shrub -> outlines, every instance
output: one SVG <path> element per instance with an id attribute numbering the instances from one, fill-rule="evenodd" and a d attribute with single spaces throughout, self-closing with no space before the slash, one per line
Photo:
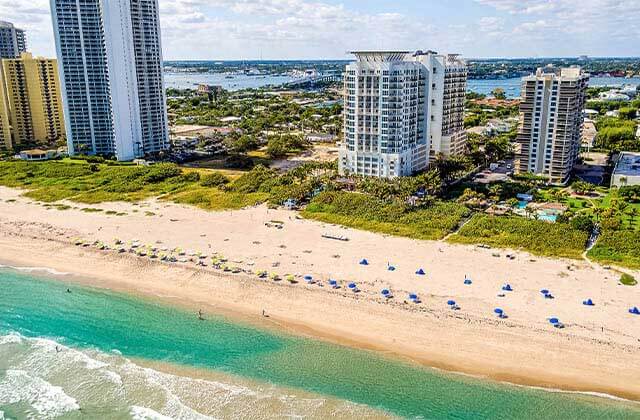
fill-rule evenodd
<path id="1" fill-rule="evenodd" d="M 620 282 L 621 284 L 629 286 L 633 286 L 637 285 L 637 283 L 636 279 L 632 276 L 626 273 L 623 273 L 621 277 Z"/>
<path id="2" fill-rule="evenodd" d="M 201 186 L 208 187 L 219 187 L 227 184 L 231 181 L 226 176 L 218 172 L 214 172 L 206 175 L 202 177 L 200 182 Z"/>
<path id="3" fill-rule="evenodd" d="M 584 232 L 591 233 L 594 227 L 594 223 L 590 217 L 584 215 L 580 215 L 573 218 L 570 223 L 573 228 Z"/>
<path id="4" fill-rule="evenodd" d="M 450 242 L 473 244 L 485 244 L 503 248 L 510 248 L 526 250 L 534 254 L 547 256 L 560 257 L 579 258 L 584 250 L 588 237 L 586 232 L 576 229 L 569 224 L 558 223 L 554 224 L 515 216 L 511 217 L 498 217 L 481 214 L 477 214 L 470 221 L 461 228 L 457 235 L 450 237 Z"/>

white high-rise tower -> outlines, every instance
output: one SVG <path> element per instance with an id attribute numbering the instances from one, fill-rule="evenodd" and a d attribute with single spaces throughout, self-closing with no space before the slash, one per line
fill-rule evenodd
<path id="1" fill-rule="evenodd" d="M 341 173 L 376 176 L 388 178 L 411 175 L 427 168 L 430 160 L 440 154 L 450 156 L 462 153 L 466 142 L 463 120 L 467 72 L 466 63 L 454 55 L 439 55 L 431 51 L 412 53 L 401 51 L 391 52 L 354 52 L 357 61 L 347 66 L 345 74 L 344 137 L 340 150 L 339 169 Z"/>
<path id="2" fill-rule="evenodd" d="M 162 59 L 158 6 L 158 0 L 51 0 L 52 16 L 62 85 L 69 153 L 79 153 L 113 155 L 120 160 L 129 160 L 168 148 L 168 133 L 165 95 L 163 86 Z"/>

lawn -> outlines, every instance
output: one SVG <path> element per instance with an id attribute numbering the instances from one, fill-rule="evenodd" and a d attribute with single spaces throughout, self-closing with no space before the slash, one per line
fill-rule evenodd
<path id="1" fill-rule="evenodd" d="M 588 237 L 587 233 L 573 228 L 567 224 L 553 224 L 542 221 L 531 220 L 516 216 L 510 217 L 498 217 L 481 214 L 477 214 L 456 234 L 452 236 L 447 240 L 454 243 L 469 244 L 484 244 L 500 248 L 507 248 L 524 250 L 536 255 L 553 257 L 580 258 L 586 244 Z"/>

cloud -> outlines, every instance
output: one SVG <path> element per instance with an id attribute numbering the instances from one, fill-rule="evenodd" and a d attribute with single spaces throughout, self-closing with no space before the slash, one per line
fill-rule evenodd
<path id="1" fill-rule="evenodd" d="M 338 0 L 159 0 L 165 58 L 215 59 L 280 58 L 343 58 L 346 51 L 358 49 L 433 49 L 444 52 L 459 52 L 469 57 L 488 56 L 572 55 L 587 53 L 593 55 L 630 55 L 638 53 L 637 42 L 640 37 L 640 0 L 502 0 L 453 0 L 445 3 L 445 14 L 436 19 L 431 16 L 428 8 L 424 8 L 423 15 L 399 13 L 399 6 L 411 5 L 410 1 L 377 2 L 374 8 L 366 2 L 353 1 L 342 3 Z M 55 54 L 48 0 L 0 0 L 0 17 L 27 30 L 28 44 L 34 53 L 51 56 Z M 469 2 L 481 7 L 469 8 Z"/>

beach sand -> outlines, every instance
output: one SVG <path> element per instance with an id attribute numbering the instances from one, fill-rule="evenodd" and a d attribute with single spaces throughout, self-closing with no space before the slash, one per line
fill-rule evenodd
<path id="1" fill-rule="evenodd" d="M 352 346 L 379 351 L 424 365 L 519 384 L 578 391 L 602 393 L 640 401 L 640 317 L 629 314 L 628 308 L 640 305 L 640 288 L 618 285 L 619 274 L 581 261 L 546 259 L 523 253 L 385 236 L 298 219 L 294 212 L 269 210 L 265 207 L 216 213 L 154 200 L 138 204 L 110 203 L 89 206 L 67 203 L 75 208 L 62 211 L 35 203 L 14 189 L 0 188 L 0 262 L 16 266 L 45 267 L 72 274 L 69 280 L 158 299 L 193 309 L 224 314 L 292 333 L 309 335 Z M 234 275 L 188 263 L 164 263 L 136 255 L 73 245 L 74 237 L 93 242 L 97 240 L 113 245 L 115 238 L 170 248 L 178 247 L 210 255 L 217 252 L 229 259 L 229 264 L 253 271 L 314 276 L 321 284 L 310 285 L 266 280 L 244 273 Z M 122 216 L 82 211 L 83 206 L 126 213 Z M 418 305 L 404 302 L 409 292 L 417 293 L 423 302 Z M 567 327 L 562 330 L 553 328 L 547 320 L 557 316 Z M 338 279 L 345 287 L 334 291 L 327 286 L 328 278 Z M 347 236 L 348 243 L 320 237 L 324 233 Z M 492 310 L 499 306 L 510 316 L 506 319 L 497 319 Z M 379 292 L 388 287 L 396 297 L 386 301 Z M 353 280 L 362 291 L 356 295 L 345 288 Z M 284 223 L 282 229 L 264 226 L 273 219 Z M 540 289 L 549 289 L 556 299 L 543 299 Z M 453 312 L 446 303 L 453 298 L 461 308 Z M 514 292 L 501 292 L 504 283 L 512 284 Z M 594 299 L 595 307 L 581 305 L 586 298 Z M 474 280 L 472 285 L 464 285 L 465 274 Z M 417 268 L 424 268 L 426 276 L 415 275 Z M 366 257 L 370 264 L 364 267 L 357 262 Z M 509 253 L 516 255 L 514 261 L 504 257 Z M 387 271 L 388 264 L 395 266 L 395 271 Z"/>

